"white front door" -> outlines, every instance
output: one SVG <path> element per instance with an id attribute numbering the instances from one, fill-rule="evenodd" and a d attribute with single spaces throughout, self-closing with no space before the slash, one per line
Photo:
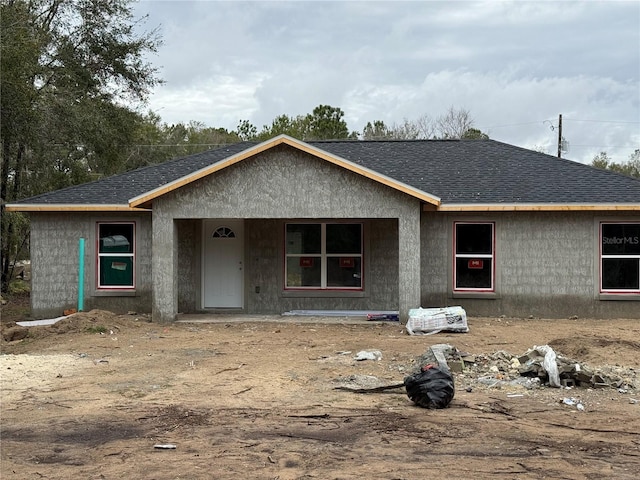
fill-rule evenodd
<path id="1" fill-rule="evenodd" d="M 203 308 L 243 308 L 244 277 L 244 260 L 243 256 L 244 248 L 244 220 L 204 220 L 203 225 Z"/>

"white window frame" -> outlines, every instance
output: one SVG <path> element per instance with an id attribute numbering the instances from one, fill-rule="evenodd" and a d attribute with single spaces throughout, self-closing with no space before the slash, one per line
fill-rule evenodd
<path id="1" fill-rule="evenodd" d="M 638 289 L 606 289 L 603 287 L 604 269 L 604 259 L 636 259 L 638 262 L 639 275 L 640 273 L 640 253 L 631 255 L 615 254 L 607 254 L 603 253 L 603 227 L 606 225 L 640 225 L 640 222 L 626 221 L 601 221 L 599 225 L 599 289 L 601 294 L 640 294 L 640 285 Z M 640 238 L 635 238 L 634 236 L 633 241 L 640 241 Z"/>
<path id="2" fill-rule="evenodd" d="M 335 290 L 344 291 L 362 291 L 364 287 L 364 226 L 362 222 L 310 222 L 302 221 L 300 222 L 291 222 L 285 223 L 284 234 L 285 238 L 284 255 L 284 289 L 288 291 L 296 290 L 329 291 Z M 321 229 L 321 252 L 312 254 L 307 253 L 295 254 L 291 254 L 287 252 L 286 238 L 288 225 L 320 225 Z M 326 250 L 326 241 L 327 237 L 326 230 L 327 225 L 338 225 L 336 224 L 349 225 L 359 225 L 360 229 L 360 253 L 347 253 L 329 254 Z M 360 287 L 338 286 L 327 286 L 327 258 L 351 257 L 360 259 Z M 306 258 L 308 257 L 317 258 L 321 263 L 321 273 L 320 286 L 288 286 L 287 264 L 290 258 Z"/>
<path id="3" fill-rule="evenodd" d="M 97 222 L 96 227 L 96 284 L 98 290 L 134 290 L 136 283 L 136 223 L 132 221 L 106 221 L 104 222 Z M 100 253 L 100 227 L 103 225 L 132 225 L 132 240 L 133 244 L 131 253 L 126 252 L 104 253 Z M 132 266 L 132 285 L 101 285 L 101 272 L 100 268 L 101 264 L 101 259 L 108 257 L 130 257 Z"/>
<path id="4" fill-rule="evenodd" d="M 453 274 L 453 293 L 495 293 L 496 273 L 495 257 L 496 243 L 496 225 L 494 221 L 455 221 L 453 225 L 453 264 L 452 268 Z M 457 245 L 458 225 L 491 225 L 491 254 L 469 253 L 457 253 Z M 482 287 L 478 288 L 468 287 L 457 287 L 458 281 L 457 260 L 462 258 L 487 260 L 491 262 L 490 270 L 491 274 L 491 283 L 490 287 Z"/>

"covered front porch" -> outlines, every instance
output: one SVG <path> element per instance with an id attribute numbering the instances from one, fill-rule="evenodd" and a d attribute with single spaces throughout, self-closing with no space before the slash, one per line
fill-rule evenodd
<path id="1" fill-rule="evenodd" d="M 213 218 L 157 220 L 154 212 L 153 231 L 153 320 L 162 322 L 209 317 L 214 320 L 222 318 L 221 314 L 265 315 L 274 316 L 295 310 L 348 311 L 399 311 L 401 320 L 406 320 L 409 309 L 420 305 L 420 239 L 419 222 L 412 218 L 243 218 Z M 346 321 L 363 322 L 362 318 L 352 317 Z M 313 238 L 315 231 L 319 241 Z"/>

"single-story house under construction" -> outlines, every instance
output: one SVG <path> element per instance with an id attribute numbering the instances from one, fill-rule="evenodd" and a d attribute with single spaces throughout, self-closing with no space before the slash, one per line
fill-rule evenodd
<path id="1" fill-rule="evenodd" d="M 406 320 L 410 308 L 460 305 L 472 316 L 640 318 L 640 180 L 492 140 L 364 141 L 301 141 L 282 135 L 262 143 L 243 142 L 19 201 L 6 208 L 31 214 L 32 312 L 34 318 L 49 317 L 75 305 L 82 290 L 85 309 L 152 311 L 153 321 L 174 321 L 179 313 L 232 312 L 251 314 L 277 314 L 293 310 L 328 310 L 397 311 Z M 78 256 L 80 238 L 86 239 L 82 263 Z M 78 280 L 79 264 L 85 263 L 83 282 Z"/>

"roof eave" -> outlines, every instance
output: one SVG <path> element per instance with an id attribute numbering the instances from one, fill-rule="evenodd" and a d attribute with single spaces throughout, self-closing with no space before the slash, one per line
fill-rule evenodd
<path id="1" fill-rule="evenodd" d="M 567 203 L 563 204 L 555 203 L 499 203 L 495 204 L 485 203 L 474 203 L 470 204 L 441 204 L 436 210 L 446 212 L 476 212 L 499 211 L 640 211 L 640 203 Z"/>
<path id="2" fill-rule="evenodd" d="M 143 208 L 134 207 L 124 204 L 7 204 L 4 209 L 9 212 L 85 212 L 89 211 L 104 212 L 147 212 L 150 210 Z"/>
<path id="3" fill-rule="evenodd" d="M 440 198 L 422 191 L 350 161 L 283 134 L 261 143 L 213 164 L 154 189 L 137 196 L 129 200 L 129 207 L 149 206 L 154 199 L 190 183 L 224 169 L 234 164 L 282 144 L 287 145 L 366 177 L 400 191 L 427 203 L 438 206 L 440 205 Z"/>

